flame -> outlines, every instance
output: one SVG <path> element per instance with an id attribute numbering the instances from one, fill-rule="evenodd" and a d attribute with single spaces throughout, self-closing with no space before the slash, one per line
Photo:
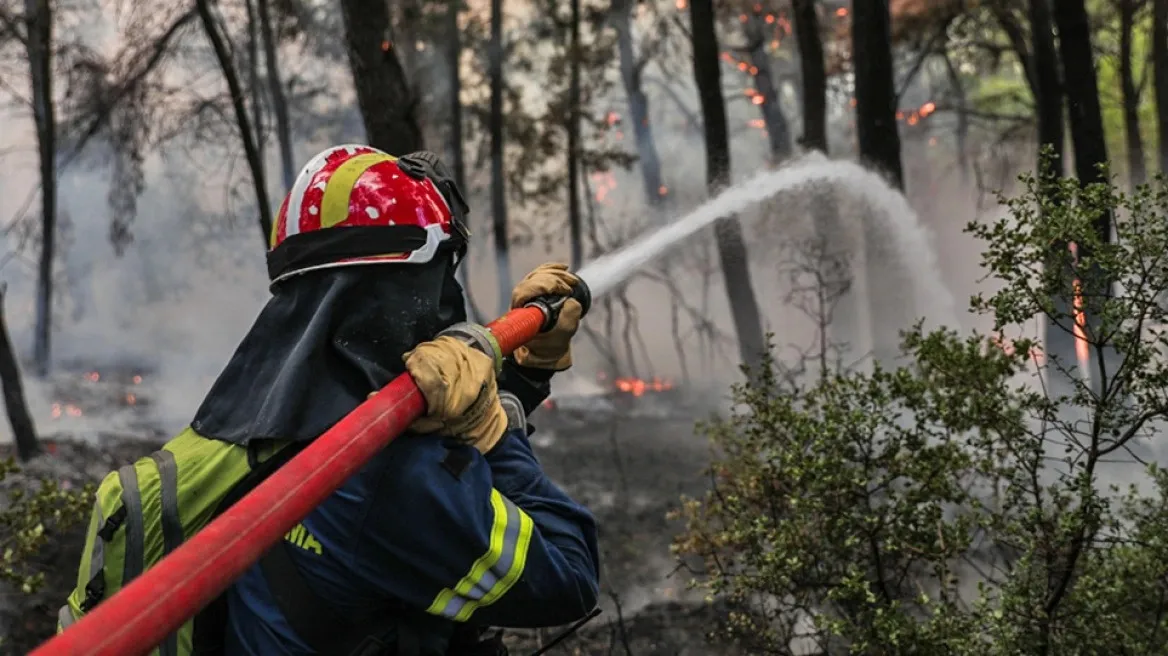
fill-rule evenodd
<path id="1" fill-rule="evenodd" d="M 835 15 L 840 18 L 848 17 L 849 12 L 847 8 L 842 7 L 836 10 Z"/>
<path id="2" fill-rule="evenodd" d="M 142 380 L 142 376 L 138 375 L 134 375 L 132 380 L 135 385 L 141 384 Z"/>
<path id="3" fill-rule="evenodd" d="M 659 186 L 658 190 L 659 196 L 663 196 L 667 195 L 668 191 L 668 187 L 663 184 Z"/>
<path id="4" fill-rule="evenodd" d="M 95 371 L 92 371 L 85 374 L 85 378 L 91 382 L 96 382 L 100 381 L 101 376 L 99 372 Z"/>
<path id="5" fill-rule="evenodd" d="M 384 52 L 388 52 L 392 47 L 391 43 L 388 39 L 382 41 L 381 46 L 381 50 Z"/>
<path id="6" fill-rule="evenodd" d="M 765 121 L 762 119 L 752 119 L 747 123 L 752 127 L 761 129 L 765 129 Z"/>
<path id="7" fill-rule="evenodd" d="M 621 392 L 629 394 L 635 397 L 641 397 L 647 392 L 661 392 L 673 389 L 673 384 L 671 380 L 654 377 L 650 379 L 629 378 L 617 378 L 614 382 L 617 390 Z"/>
<path id="8" fill-rule="evenodd" d="M 617 123 L 621 120 L 620 114 L 613 111 L 609 111 L 606 115 L 605 120 L 607 125 L 611 127 Z"/>
<path id="9" fill-rule="evenodd" d="M 129 405 L 135 405 L 137 402 L 136 395 L 132 393 L 128 393 L 125 398 L 126 404 Z"/>
<path id="10" fill-rule="evenodd" d="M 676 0 L 676 6 L 678 10 L 685 10 L 687 7 L 687 0 Z"/>
<path id="11" fill-rule="evenodd" d="M 1073 333 L 1075 340 L 1075 347 L 1076 355 L 1081 366 L 1086 366 L 1090 357 L 1090 350 L 1086 330 L 1086 323 L 1082 293 L 1082 282 L 1077 278 L 1073 283 L 1072 311 L 1074 319 Z M 1071 242 L 1068 246 L 1074 260 L 1078 260 L 1077 244 Z"/>

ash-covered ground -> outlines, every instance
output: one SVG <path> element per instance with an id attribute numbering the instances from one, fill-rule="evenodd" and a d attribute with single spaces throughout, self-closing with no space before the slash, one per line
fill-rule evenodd
<path id="1" fill-rule="evenodd" d="M 710 396 L 677 389 L 661 381 L 618 380 L 607 386 L 584 385 L 583 389 L 569 385 L 532 416 L 534 446 L 549 475 L 596 514 L 601 529 L 603 613 L 546 654 L 621 654 L 626 656 L 724 654 L 736 653 L 706 640 L 706 634 L 717 625 L 720 612 L 687 589 L 687 574 L 678 570 L 668 548 L 678 527 L 665 516 L 683 494 L 700 494 L 705 486 L 703 470 L 708 460 L 708 442 L 693 433 L 694 421 Z M 55 377 L 47 417 L 39 417 L 47 453 L 26 467 L 26 472 L 6 484 L 26 485 L 47 475 L 75 487 L 100 480 L 106 473 L 159 447 L 169 436 L 151 416 L 150 372 L 140 368 L 84 368 Z M 43 589 L 30 597 L 6 590 L 0 598 L 0 626 L 5 637 L 2 654 L 25 654 L 54 630 L 56 611 L 73 585 L 82 537 L 80 526 L 72 534 L 55 539 L 40 557 L 48 578 Z M 531 654 L 549 643 L 560 631 L 516 631 L 507 633 L 513 655 Z"/>

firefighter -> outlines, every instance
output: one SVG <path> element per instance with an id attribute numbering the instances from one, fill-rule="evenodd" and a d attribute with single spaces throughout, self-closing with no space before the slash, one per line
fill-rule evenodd
<path id="1" fill-rule="evenodd" d="M 196 618 L 196 654 L 220 650 L 230 655 L 505 655 L 498 627 L 543 627 L 569 623 L 590 613 L 598 597 L 598 551 L 594 517 L 546 478 L 529 444 L 526 415 L 547 397 L 550 377 L 572 365 L 570 344 L 583 310 L 575 300 L 566 301 L 554 327 L 505 360 L 497 377 L 496 360 L 441 331 L 466 321 L 464 296 L 454 271 L 466 253 L 465 201 L 437 158 L 425 152 L 398 158 L 366 146 L 338 146 L 318 154 L 304 168 L 278 211 L 267 260 L 273 295 L 199 409 L 191 427 L 201 435 L 238 444 L 312 440 L 399 374 L 410 371 L 425 399 L 428 414 L 363 467 L 240 578 L 226 594 L 222 648 L 204 640 Z M 546 294 L 567 295 L 577 278 L 554 263 L 537 268 L 514 287 L 513 308 Z"/>

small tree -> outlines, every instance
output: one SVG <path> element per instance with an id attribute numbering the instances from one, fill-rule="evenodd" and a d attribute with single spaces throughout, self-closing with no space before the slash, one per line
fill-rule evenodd
<path id="1" fill-rule="evenodd" d="M 1024 195 L 1004 202 L 1010 216 L 988 224 L 971 224 L 969 231 L 984 241 L 983 267 L 1002 284 L 996 293 L 973 298 L 972 309 L 994 317 L 995 336 L 914 329 L 905 332 L 902 348 L 910 364 L 896 370 L 836 371 L 791 382 L 791 364 L 772 359 L 748 385 L 734 389 L 737 411 L 702 426 L 720 452 L 712 469 L 713 488 L 702 500 L 687 500 L 677 514 L 686 522 L 675 549 L 696 572 L 693 583 L 736 608 L 723 631 L 754 653 L 909 654 L 1148 654 L 1168 651 L 1168 548 L 1168 473 L 1152 464 L 1142 484 L 1123 491 L 1107 482 L 1108 462 L 1126 454 L 1138 461 L 1168 411 L 1167 313 L 1157 300 L 1168 285 L 1168 185 L 1164 179 L 1127 197 L 1111 185 L 1026 177 Z M 1080 328 L 1093 353 L 1115 352 L 1114 358 L 1097 356 L 1100 379 L 1091 384 L 1079 377 L 1078 364 L 1045 357 L 1033 340 L 1003 341 L 1002 335 L 1016 336 L 1040 314 L 1065 331 Z M 1079 243 L 1091 256 L 1049 265 L 1050 243 Z M 1060 312 L 1078 293 L 1098 311 L 1098 326 Z M 1115 243 L 1102 241 L 1092 223 L 1104 211 L 1118 217 Z M 1056 370 L 1072 376 L 1071 391 L 1056 398 L 1042 381 Z M 1121 281 L 1120 292 L 1107 294 L 1109 279 Z"/>

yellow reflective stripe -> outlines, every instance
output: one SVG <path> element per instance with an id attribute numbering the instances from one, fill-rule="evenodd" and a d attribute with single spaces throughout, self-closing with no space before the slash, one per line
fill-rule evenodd
<path id="1" fill-rule="evenodd" d="M 331 176 L 326 184 L 321 206 L 321 228 L 330 228 L 340 223 L 348 217 L 351 193 L 359 177 L 376 164 L 388 161 L 396 161 L 395 157 L 380 153 L 367 153 L 353 157 L 341 165 Z"/>
<path id="2" fill-rule="evenodd" d="M 525 568 L 527 555 L 534 528 L 531 518 L 497 491 L 491 490 L 491 503 L 494 514 L 488 551 L 473 564 L 469 573 L 453 587 L 441 591 L 427 610 L 429 614 L 439 615 L 457 621 L 467 621 L 477 608 L 494 603 L 516 583 Z"/>

